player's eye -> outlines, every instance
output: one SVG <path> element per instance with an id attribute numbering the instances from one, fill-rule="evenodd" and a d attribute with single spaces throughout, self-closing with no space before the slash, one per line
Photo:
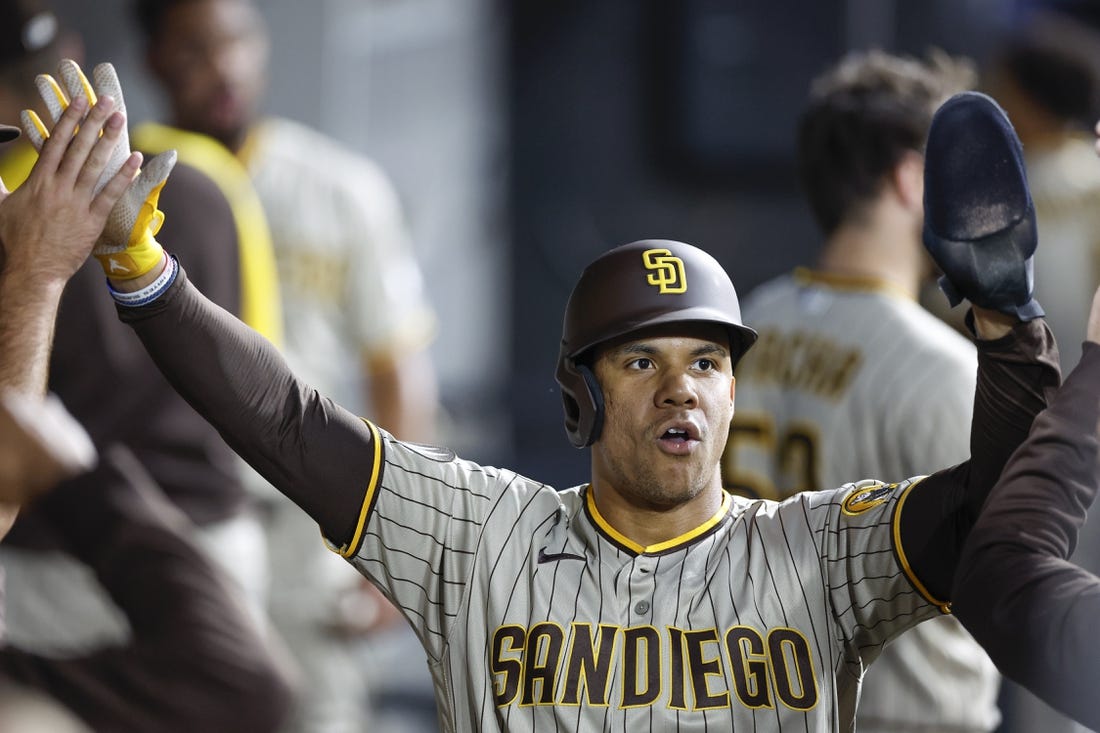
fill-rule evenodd
<path id="1" fill-rule="evenodd" d="M 636 359 L 635 359 L 628 363 L 628 368 L 640 370 L 648 370 L 654 367 L 653 361 L 647 357 L 641 357 Z"/>
<path id="2" fill-rule="evenodd" d="M 707 358 L 703 358 L 696 360 L 694 367 L 702 371 L 710 371 L 716 369 L 718 366 L 714 360 Z"/>

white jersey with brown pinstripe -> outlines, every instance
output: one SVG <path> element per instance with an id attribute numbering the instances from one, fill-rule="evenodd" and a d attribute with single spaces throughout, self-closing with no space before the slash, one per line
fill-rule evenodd
<path id="1" fill-rule="evenodd" d="M 722 465 L 728 489 L 780 501 L 800 489 L 829 489 L 848 479 L 870 477 L 892 480 L 953 465 L 967 459 L 977 365 L 974 345 L 882 280 L 799 270 L 759 286 L 745 301 L 744 316 L 759 332 L 759 341 L 737 368 L 736 412 Z M 867 675 L 857 717 L 860 733 L 990 731 L 1000 718 L 996 700 L 1000 682 L 996 668 L 970 635 L 953 618 L 945 617 L 921 626 L 890 644 Z"/>
<path id="2" fill-rule="evenodd" d="M 657 546 L 641 547 L 619 534 L 599 514 L 586 486 L 559 491 L 511 472 L 460 460 L 444 450 L 402 443 L 377 430 L 376 478 L 368 490 L 354 540 L 339 551 L 392 598 L 413 625 L 428 655 L 444 731 L 691 731 L 716 730 L 834 731 L 850 729 L 862 673 L 885 641 L 922 620 L 940 614 L 907 573 L 904 553 L 895 544 L 896 514 L 915 481 L 892 485 L 870 482 L 799 496 L 782 503 L 725 496 L 720 511 L 693 531 Z"/>

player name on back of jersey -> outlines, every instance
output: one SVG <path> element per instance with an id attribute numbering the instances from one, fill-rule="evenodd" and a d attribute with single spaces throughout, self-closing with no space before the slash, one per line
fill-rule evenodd
<path id="1" fill-rule="evenodd" d="M 772 384 L 785 389 L 795 389 L 816 394 L 823 398 L 835 400 L 843 396 L 862 366 L 863 356 L 859 349 L 835 342 L 820 335 L 801 331 L 783 332 L 766 328 L 760 331 L 758 342 L 737 368 L 737 377 L 761 384 Z"/>

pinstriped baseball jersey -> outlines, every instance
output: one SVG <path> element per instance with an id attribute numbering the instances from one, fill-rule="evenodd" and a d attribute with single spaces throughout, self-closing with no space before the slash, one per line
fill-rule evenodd
<path id="1" fill-rule="evenodd" d="M 782 503 L 725 496 L 720 511 L 695 530 L 657 546 L 640 547 L 603 521 L 586 486 L 559 491 L 506 470 L 478 466 L 439 449 L 401 443 L 379 431 L 374 482 L 369 486 L 355 537 L 342 551 L 360 571 L 377 582 L 409 618 L 427 651 L 445 731 L 649 730 L 654 731 L 752 730 L 829 731 L 851 728 L 861 673 L 886 640 L 938 611 L 907 576 L 905 556 L 895 544 L 895 515 L 913 483 L 887 485 L 871 482 L 799 496 Z"/>
<path id="2" fill-rule="evenodd" d="M 736 412 L 723 464 L 725 483 L 731 488 L 781 500 L 801 488 L 829 489 L 853 477 L 876 477 L 893 480 L 967 459 L 977 364 L 974 346 L 910 299 L 892 291 L 881 281 L 800 270 L 762 285 L 746 299 L 744 317 L 761 333 L 758 343 L 738 367 Z M 983 650 L 953 618 L 945 617 L 920 626 L 891 644 L 870 672 L 860 701 L 859 731 L 930 730 L 992 730 L 1000 719 L 996 699 L 1000 676 Z"/>

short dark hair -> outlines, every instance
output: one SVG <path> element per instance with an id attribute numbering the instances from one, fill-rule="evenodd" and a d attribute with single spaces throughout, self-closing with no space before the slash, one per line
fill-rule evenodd
<path id="1" fill-rule="evenodd" d="M 852 52 L 812 82 L 808 103 L 800 116 L 798 136 L 798 168 L 801 183 L 815 217 L 826 236 L 831 235 L 843 222 L 861 214 L 863 207 L 877 196 L 885 179 L 909 151 L 922 152 L 933 114 L 940 104 L 953 94 L 973 86 L 977 78 L 971 61 L 953 58 L 940 51 L 933 51 L 923 60 L 874 51 Z"/>
<path id="2" fill-rule="evenodd" d="M 1062 123 L 1085 130 L 1091 130 L 1100 114 L 1100 62 L 1096 59 L 1100 51 L 1100 10 L 1087 3 L 1069 4 L 1060 10 L 1052 8 L 1036 15 L 1030 24 L 1005 42 L 995 62 L 995 68 L 1009 77 L 1014 85 L 1034 103 Z"/>

